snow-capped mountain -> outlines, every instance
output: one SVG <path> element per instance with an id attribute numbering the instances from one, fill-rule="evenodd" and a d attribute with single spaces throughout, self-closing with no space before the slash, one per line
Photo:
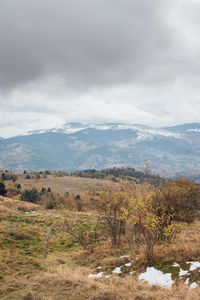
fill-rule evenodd
<path id="1" fill-rule="evenodd" d="M 30 131 L 27 133 L 28 135 L 33 134 L 39 134 L 51 132 L 65 134 L 70 134 L 82 131 L 89 129 L 93 129 L 102 131 L 111 130 L 130 130 L 136 132 L 138 136 L 138 139 L 151 139 L 155 136 L 163 136 L 168 137 L 181 138 L 181 134 L 169 131 L 166 129 L 161 129 L 151 128 L 144 125 L 133 124 L 115 123 L 94 124 L 80 123 L 66 123 L 63 127 L 59 128 L 54 128 L 47 130 L 38 130 Z"/>
<path id="2" fill-rule="evenodd" d="M 186 124 L 171 127 L 159 128 L 151 128 L 147 126 L 136 124 L 112 123 L 95 124 L 77 123 L 67 123 L 61 128 L 54 128 L 50 130 L 37 130 L 29 132 L 25 135 L 0 140 L 0 169 L 10 169 L 16 171 L 30 170 L 57 169 L 70 171 L 71 170 L 96 168 L 97 169 L 117 166 L 134 167 L 139 164 L 142 165 L 148 162 L 152 164 L 154 171 L 161 173 L 164 171 L 168 174 L 173 174 L 177 172 L 188 172 L 200 169 L 200 123 Z"/>

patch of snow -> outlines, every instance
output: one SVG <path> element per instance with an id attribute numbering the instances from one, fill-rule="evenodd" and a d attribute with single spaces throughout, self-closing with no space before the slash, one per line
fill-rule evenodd
<path id="1" fill-rule="evenodd" d="M 179 277 L 186 275 L 188 272 L 187 270 L 180 269 L 179 273 Z"/>
<path id="2" fill-rule="evenodd" d="M 175 263 L 171 266 L 175 267 L 179 267 L 181 266 L 177 263 Z"/>
<path id="3" fill-rule="evenodd" d="M 133 275 L 131 274 L 135 273 L 135 271 L 131 271 L 130 274 Z"/>
<path id="4" fill-rule="evenodd" d="M 106 275 L 105 278 L 107 279 L 111 277 L 111 275 Z"/>
<path id="5" fill-rule="evenodd" d="M 120 256 L 120 258 L 128 258 L 130 256 L 128 255 L 122 255 L 124 256 Z"/>
<path id="6" fill-rule="evenodd" d="M 98 270 L 101 269 L 101 266 L 98 266 L 97 268 Z"/>
<path id="7" fill-rule="evenodd" d="M 190 269 L 188 270 L 192 271 L 197 270 L 195 269 L 200 268 L 200 262 L 198 261 L 195 261 L 191 262 L 187 262 L 187 264 L 190 264 Z"/>
<path id="8" fill-rule="evenodd" d="M 117 274 L 118 274 L 122 273 L 121 268 L 122 266 L 118 267 L 117 267 L 111 272 Z"/>
<path id="9" fill-rule="evenodd" d="M 185 281 L 185 284 L 189 284 L 189 279 L 188 277 Z"/>
<path id="10" fill-rule="evenodd" d="M 91 128 L 98 130 L 107 130 L 112 129 L 113 126 L 112 125 L 108 126 L 110 125 L 97 124 L 93 124 L 95 125 L 90 125 Z"/>
<path id="11" fill-rule="evenodd" d="M 187 132 L 200 132 L 200 129 L 198 128 L 194 128 L 196 129 L 188 129 Z"/>
<path id="12" fill-rule="evenodd" d="M 126 263 L 125 265 L 126 267 L 130 267 L 131 265 L 131 263 Z"/>
<path id="13" fill-rule="evenodd" d="M 102 278 L 103 276 L 103 272 L 99 272 L 98 274 L 90 274 L 89 273 L 88 278 Z"/>
<path id="14" fill-rule="evenodd" d="M 35 211 L 26 211 L 25 214 L 35 214 L 37 212 Z"/>
<path id="15" fill-rule="evenodd" d="M 146 272 L 143 273 L 139 275 L 139 279 L 142 280 L 146 281 L 151 285 L 158 285 L 164 287 L 171 288 L 171 287 L 174 282 L 171 277 L 171 273 L 167 273 L 165 274 L 161 271 L 156 269 L 153 267 L 148 267 L 146 271 Z"/>
<path id="16" fill-rule="evenodd" d="M 25 135 L 38 134 L 42 134 L 48 132 L 48 130 L 43 129 L 41 130 L 32 130 L 28 131 Z"/>
<path id="17" fill-rule="evenodd" d="M 78 132 L 83 130 L 87 128 L 82 127 L 84 128 L 73 128 L 65 129 L 64 128 L 63 133 L 68 134 L 70 134 Z"/>
<path id="18" fill-rule="evenodd" d="M 145 128 L 137 127 L 139 128 L 135 128 L 138 137 L 137 138 L 138 140 L 153 139 L 154 136 L 160 136 L 176 138 L 181 138 L 181 135 L 179 134 L 170 132 L 166 130 L 156 129 L 149 128 Z"/>
<path id="19" fill-rule="evenodd" d="M 190 283 L 190 289 L 193 289 L 197 287 L 199 285 L 195 282 L 194 281 L 191 285 Z"/>

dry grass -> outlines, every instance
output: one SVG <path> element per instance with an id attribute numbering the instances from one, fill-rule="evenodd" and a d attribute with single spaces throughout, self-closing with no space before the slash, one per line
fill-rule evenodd
<path id="1" fill-rule="evenodd" d="M 170 290 L 154 286 L 150 286 L 144 282 L 138 281 L 137 277 L 139 271 L 145 268 L 145 263 L 141 254 L 137 264 L 136 276 L 127 275 L 124 277 L 113 276 L 109 279 L 96 279 L 88 278 L 88 274 L 92 273 L 100 264 L 103 270 L 120 263 L 119 255 L 126 254 L 125 252 L 128 248 L 121 250 L 115 248 L 111 248 L 109 241 L 105 241 L 97 247 L 96 251 L 92 254 L 83 250 L 73 242 L 63 229 L 62 224 L 65 216 L 79 218 L 86 218 L 91 219 L 95 217 L 92 213 L 78 213 L 65 210 L 55 210 L 49 211 L 44 209 L 37 205 L 7 198 L 0 198 L 0 298 L 8 300 L 44 300 L 42 299 L 55 300 L 63 299 L 70 300 L 125 300 L 151 300 L 178 299 L 195 300 L 200 299 L 200 287 L 193 290 L 189 290 L 188 286 L 181 282 L 175 286 Z M 158 245 L 155 249 L 155 257 L 157 262 L 195 260 L 199 260 L 200 256 L 200 239 L 199 228 L 200 222 L 195 222 L 194 224 L 185 226 L 176 242 L 168 246 L 163 244 Z M 49 224 L 52 224 L 52 231 L 49 243 L 47 259 L 43 259 L 43 254 L 46 235 Z M 31 211 L 35 211 L 34 215 Z"/>
<path id="2" fill-rule="evenodd" d="M 47 178 L 41 178 L 37 180 L 35 179 L 25 179 L 26 175 L 22 174 L 17 176 L 19 177 L 18 178 L 17 183 L 20 183 L 23 189 L 34 187 L 38 187 L 38 186 L 47 188 L 49 187 L 53 190 L 62 195 L 68 192 L 71 194 L 78 194 L 83 193 L 84 189 L 84 186 L 91 188 L 95 186 L 99 189 L 102 189 L 105 185 L 109 186 L 115 184 L 109 180 L 94 179 L 77 177 L 66 176 L 64 177 L 55 177 L 52 175 L 48 175 Z"/>
<path id="3" fill-rule="evenodd" d="M 17 279 L 12 286 L 26 288 L 26 295 L 32 295 L 31 299 L 47 299 L 51 300 L 62 299 L 80 300 L 84 299 L 93 300 L 134 300 L 153 300 L 176 299 L 195 300 L 200 299 L 200 289 L 191 290 L 185 285 L 181 283 L 170 290 L 158 287 L 159 286 L 150 286 L 130 276 L 130 275 L 125 278 L 118 278 L 117 276 L 110 279 L 88 279 L 87 275 L 88 273 L 88 269 L 79 267 L 73 268 L 69 261 L 64 261 L 64 263 L 60 264 L 50 257 L 47 264 L 52 267 L 48 267 L 45 271 L 38 274 L 30 279 L 26 279 L 20 284 Z M 14 298 L 5 297 L 5 299 L 24 299 L 17 296 Z"/>
<path id="4" fill-rule="evenodd" d="M 180 261 L 195 260 L 199 260 L 200 258 L 200 222 L 198 221 L 197 221 L 192 224 L 188 225 L 183 225 L 182 224 L 183 228 L 181 232 L 177 238 L 173 243 L 165 245 L 166 244 L 157 245 L 155 248 L 155 256 L 159 259 L 169 259 L 173 260 L 179 258 Z"/>

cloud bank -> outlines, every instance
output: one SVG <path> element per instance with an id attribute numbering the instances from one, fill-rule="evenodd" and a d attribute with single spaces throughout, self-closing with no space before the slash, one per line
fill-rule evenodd
<path id="1" fill-rule="evenodd" d="M 91 122 L 118 121 L 147 124 L 153 126 L 162 126 L 187 122 L 200 122 L 200 87 L 199 83 L 200 71 L 200 23 L 199 19 L 200 9 L 200 1 L 190 0 L 86 0 L 28 0 L 1 0 L 0 7 L 0 106 L 0 136 L 10 136 L 26 132 L 31 129 L 49 128 L 61 125 L 66 122 L 79 121 Z"/>

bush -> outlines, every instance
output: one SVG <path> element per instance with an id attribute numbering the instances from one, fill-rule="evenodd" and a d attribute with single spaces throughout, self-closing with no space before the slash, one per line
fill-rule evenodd
<path id="1" fill-rule="evenodd" d="M 99 216 L 99 220 L 104 231 L 110 236 L 113 245 L 120 244 L 121 240 L 121 236 L 125 234 L 126 230 L 126 222 L 128 214 L 129 202 L 129 198 L 128 200 L 127 194 L 123 186 L 119 187 L 121 188 L 109 189 L 107 188 L 103 191 L 96 192 L 94 196 L 90 194 L 90 202 L 92 206 L 97 212 Z"/>
<path id="2" fill-rule="evenodd" d="M 76 207 L 78 211 L 82 211 L 83 206 L 80 195 L 77 195 L 75 198 Z"/>
<path id="3" fill-rule="evenodd" d="M 37 190 L 38 189 L 32 188 L 34 189 L 27 189 L 24 191 L 23 192 L 21 196 L 21 200 L 23 201 L 35 203 L 39 201 L 40 200 L 40 196 Z"/>
<path id="4" fill-rule="evenodd" d="M 6 191 L 5 184 L 1 182 L 0 183 L 0 195 L 4 196 L 5 194 L 6 196 L 7 189 Z"/>
<path id="5" fill-rule="evenodd" d="M 178 228 L 177 224 L 173 221 L 174 215 L 168 212 L 168 208 L 162 202 L 162 198 L 160 193 L 159 201 L 155 202 L 155 197 L 158 193 L 157 188 L 150 185 L 137 185 L 133 191 L 130 188 L 130 203 L 132 210 L 128 221 L 132 228 L 132 234 L 137 238 L 143 238 L 146 248 L 146 257 L 148 261 L 152 261 L 154 253 L 153 252 L 155 244 L 163 237 L 169 241 L 173 238 L 175 238 L 178 232 Z M 158 214 L 159 209 L 160 213 Z"/>
<path id="6" fill-rule="evenodd" d="M 13 198 L 14 197 L 18 195 L 19 193 L 20 195 L 20 189 L 18 189 L 16 184 L 9 184 L 7 187 L 7 197 Z"/>
<path id="7" fill-rule="evenodd" d="M 6 170 L 4 174 L 4 171 L 1 175 L 1 179 L 2 181 L 11 180 L 14 182 L 16 182 L 17 178 L 17 175 L 7 171 L 6 173 Z"/>
<path id="8" fill-rule="evenodd" d="M 64 226 L 65 229 L 67 233 L 69 233 L 73 238 L 74 242 L 76 242 L 80 244 L 83 248 L 92 252 L 93 252 L 97 242 L 98 242 L 101 233 L 100 231 L 100 227 L 98 223 L 92 224 L 85 223 L 80 221 L 70 221 L 66 220 Z"/>
<path id="9" fill-rule="evenodd" d="M 46 188 L 44 187 L 43 186 L 41 190 L 41 194 L 47 193 L 46 192 Z"/>
<path id="10" fill-rule="evenodd" d="M 52 210 L 50 209 L 54 209 L 57 208 L 58 204 L 54 199 L 51 199 L 47 201 L 46 204 L 46 208 Z"/>

